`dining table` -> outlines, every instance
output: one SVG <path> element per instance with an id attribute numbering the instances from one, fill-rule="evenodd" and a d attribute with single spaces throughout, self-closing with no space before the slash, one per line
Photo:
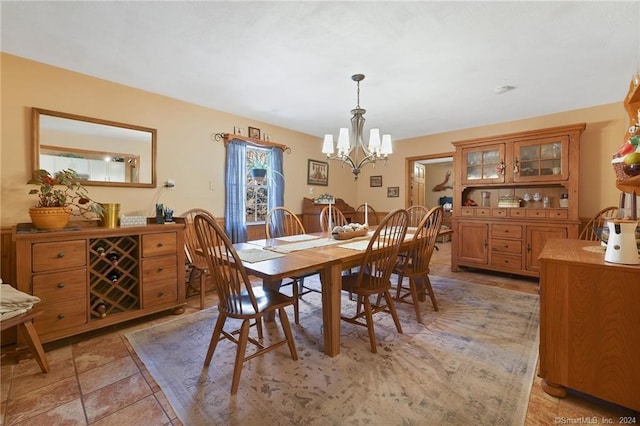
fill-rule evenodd
<path id="1" fill-rule="evenodd" d="M 375 230 L 371 229 L 365 235 L 347 240 L 335 239 L 330 232 L 305 234 L 276 238 L 256 240 L 243 243 L 235 243 L 234 246 L 248 273 L 262 279 L 264 287 L 278 290 L 283 280 L 289 277 L 315 272 L 319 273 L 321 283 L 323 338 L 323 350 L 326 355 L 334 357 L 340 354 L 341 286 L 342 271 L 361 265 L 367 246 Z M 401 251 L 409 250 L 416 228 L 409 228 L 401 247 Z M 266 320 L 272 320 L 275 315 L 270 315 Z"/>

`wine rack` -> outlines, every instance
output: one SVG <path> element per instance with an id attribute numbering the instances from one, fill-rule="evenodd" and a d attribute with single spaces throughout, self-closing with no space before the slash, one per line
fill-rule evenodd
<path id="1" fill-rule="evenodd" d="M 90 239 L 89 250 L 90 308 L 91 319 L 101 319 L 115 313 L 124 312 L 140 308 L 139 261 L 139 236 L 120 236 Z"/>

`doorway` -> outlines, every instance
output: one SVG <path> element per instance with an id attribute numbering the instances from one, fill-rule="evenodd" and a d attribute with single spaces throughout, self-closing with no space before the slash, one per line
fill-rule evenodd
<path id="1" fill-rule="evenodd" d="M 429 208 L 438 205 L 442 205 L 447 202 L 451 205 L 453 194 L 453 152 L 448 153 L 434 154 L 406 158 L 406 195 L 405 206 L 407 208 L 413 205 L 423 205 Z"/>

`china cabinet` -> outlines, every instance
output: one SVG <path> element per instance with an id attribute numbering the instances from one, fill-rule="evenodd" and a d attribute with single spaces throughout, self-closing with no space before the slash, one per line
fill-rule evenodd
<path id="1" fill-rule="evenodd" d="M 636 124 L 636 134 L 640 133 L 638 129 L 640 126 L 640 85 L 636 84 L 636 78 L 630 84 L 629 90 L 623 103 L 629 117 L 630 127 Z M 640 196 L 640 175 L 625 178 L 616 182 L 617 188 L 624 193 L 628 193 L 632 194 L 632 217 L 636 217 L 636 211 L 635 196 Z M 625 141 L 634 135 L 632 135 L 629 130 L 625 135 Z M 622 198 L 620 207 L 623 207 L 624 199 Z"/>
<path id="2" fill-rule="evenodd" d="M 112 228 L 97 227 L 95 222 L 83 223 L 79 226 L 52 232 L 39 232 L 30 224 L 19 224 L 13 227 L 12 237 L 16 248 L 16 285 L 18 290 L 38 296 L 41 300 L 39 307 L 44 313 L 33 321 L 42 342 L 52 341 L 164 310 L 172 310 L 176 313 L 181 313 L 185 304 L 184 239 L 184 223 Z"/>
<path id="3" fill-rule="evenodd" d="M 452 250 L 452 270 L 456 271 L 463 266 L 534 276 L 538 276 L 540 267 L 537 258 L 548 238 L 577 238 L 579 229 L 578 207 L 579 161 L 579 141 L 586 124 L 572 125 L 463 141 L 453 143 L 456 148 L 454 166 L 454 199 L 460 201 L 453 206 L 452 226 L 454 230 Z"/>

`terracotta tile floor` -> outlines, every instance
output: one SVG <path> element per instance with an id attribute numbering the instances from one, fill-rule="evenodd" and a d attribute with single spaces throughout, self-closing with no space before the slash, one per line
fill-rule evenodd
<path id="1" fill-rule="evenodd" d="M 98 332 L 44 345 L 51 365 L 50 374 L 41 373 L 35 361 L 29 358 L 18 363 L 4 359 L 0 374 L 0 425 L 177 425 L 181 424 L 158 386 L 142 364 L 125 338 L 124 333 L 174 318 L 165 314 L 150 317 L 123 325 L 110 327 Z M 635 416 L 636 424 L 640 422 L 638 413 L 571 393 L 566 399 L 557 399 L 542 392 L 540 379 L 536 377 L 533 384 L 525 425 L 542 425 L 586 423 L 595 417 L 600 425 L 606 419 L 611 419 L 616 425 L 620 416 Z M 455 273 L 450 272 L 450 243 L 440 243 L 432 261 L 432 275 L 456 278 L 480 284 L 502 287 L 532 293 L 537 293 L 537 280 L 510 277 L 506 275 L 466 271 Z M 189 299 L 186 314 L 198 311 L 199 301 L 197 296 Z M 207 306 L 213 306 L 216 301 L 215 293 L 207 293 Z"/>

